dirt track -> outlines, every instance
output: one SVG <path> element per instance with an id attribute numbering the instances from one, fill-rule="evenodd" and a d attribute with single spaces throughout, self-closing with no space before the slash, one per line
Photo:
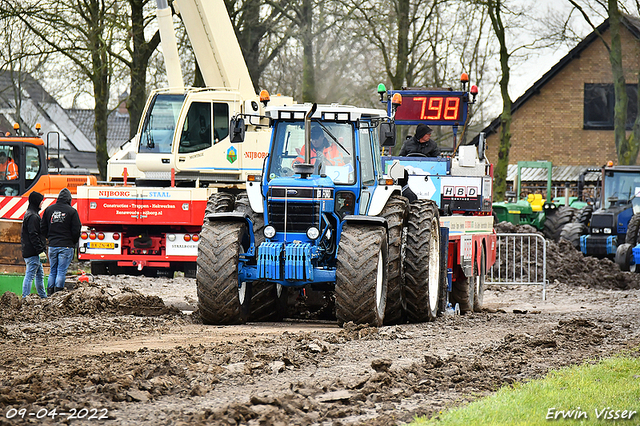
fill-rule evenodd
<path id="1" fill-rule="evenodd" d="M 352 326 L 341 329 L 331 322 L 293 321 L 222 327 L 204 326 L 188 312 L 196 308 L 195 280 L 182 278 L 99 277 L 92 283 L 43 301 L 32 295 L 22 303 L 7 293 L 0 301 L 0 424 L 19 424 L 19 420 L 5 418 L 14 409 L 26 408 L 25 421 L 42 422 L 29 414 L 44 409 L 68 413 L 85 407 L 91 413 L 108 416 L 110 424 L 249 424 L 392 425 L 411 421 L 414 415 L 428 415 L 491 392 L 503 384 L 538 377 L 550 369 L 610 355 L 640 345 L 640 276 L 619 272 L 613 263 L 582 258 L 566 247 L 552 244 L 549 250 L 550 277 L 562 277 L 549 285 L 547 302 L 541 300 L 541 288 L 493 287 L 485 293 L 486 312 L 464 316 L 445 316 L 432 323 L 373 328 Z M 59 415 L 54 422 L 96 424 L 96 420 L 71 420 Z"/>

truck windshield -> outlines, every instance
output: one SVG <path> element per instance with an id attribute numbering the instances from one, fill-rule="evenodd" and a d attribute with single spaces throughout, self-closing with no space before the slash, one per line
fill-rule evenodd
<path id="1" fill-rule="evenodd" d="M 310 162 L 317 166 L 315 173 L 325 174 L 337 184 L 355 184 L 354 161 L 354 127 L 352 123 L 341 123 L 321 121 L 312 121 L 310 130 L 311 138 L 311 155 Z M 305 133 L 304 122 L 277 122 L 276 127 L 268 176 L 269 180 L 278 177 L 293 176 L 293 164 L 305 162 Z"/>
<path id="2" fill-rule="evenodd" d="M 630 173 L 611 171 L 610 170 L 605 172 L 604 193 L 604 208 L 607 209 L 613 206 L 627 204 L 631 202 L 636 202 L 640 201 L 640 174 L 636 173 Z M 634 199 L 638 196 L 638 200 Z"/>
<path id="3" fill-rule="evenodd" d="M 175 130 L 178 117 L 185 98 L 185 94 L 157 94 L 150 105 L 149 112 L 145 118 L 140 139 L 139 148 L 139 153 L 170 153 L 172 141 Z"/>

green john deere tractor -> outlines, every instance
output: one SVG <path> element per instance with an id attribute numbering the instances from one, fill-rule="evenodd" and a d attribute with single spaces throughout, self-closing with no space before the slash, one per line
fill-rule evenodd
<path id="1" fill-rule="evenodd" d="M 551 195 L 552 177 L 552 163 L 548 161 L 520 161 L 517 167 L 517 192 L 507 192 L 510 201 L 493 202 L 494 219 L 496 223 L 504 221 L 519 225 L 531 225 L 544 234 L 547 239 L 558 241 L 563 228 L 567 224 L 573 222 L 577 212 L 587 204 L 576 197 L 570 197 L 565 204 L 565 197 L 558 197 L 553 200 Z M 526 199 L 515 199 L 521 194 L 521 171 L 525 168 L 542 168 L 547 169 L 547 175 L 546 198 L 542 198 L 542 194 L 529 194 Z"/>

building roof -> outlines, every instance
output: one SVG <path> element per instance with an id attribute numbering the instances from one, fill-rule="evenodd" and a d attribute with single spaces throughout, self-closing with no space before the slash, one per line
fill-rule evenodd
<path id="1" fill-rule="evenodd" d="M 574 59 L 578 57 L 587 47 L 609 28 L 609 20 L 607 19 L 572 49 L 558 62 L 528 89 L 517 100 L 512 103 L 511 113 L 513 114 L 517 110 L 534 95 L 539 94 L 540 89 L 551 80 Z M 640 39 L 640 19 L 622 13 L 621 23 L 637 38 Z M 486 127 L 482 130 L 487 136 L 498 131 L 501 122 L 499 115 Z M 472 143 L 477 144 L 479 134 L 474 138 Z"/>
<path id="2" fill-rule="evenodd" d="M 593 166 L 552 166 L 552 182 L 577 182 L 580 175 L 582 173 L 587 169 L 593 169 Z M 541 168 L 521 168 L 521 182 L 547 182 L 547 169 Z M 513 164 L 508 165 L 506 181 L 514 181 L 517 174 L 517 165 Z M 598 168 L 598 172 L 588 173 L 585 176 L 585 182 L 594 182 L 599 181 L 601 174 Z"/>
<path id="3" fill-rule="evenodd" d="M 129 113 L 124 114 L 116 109 L 109 114 L 107 124 L 108 128 L 107 133 L 107 147 L 108 155 L 111 156 L 118 151 L 121 146 L 129 140 Z M 95 134 L 94 130 L 95 116 L 93 109 L 70 109 L 66 111 L 77 126 L 87 138 L 95 147 Z"/>

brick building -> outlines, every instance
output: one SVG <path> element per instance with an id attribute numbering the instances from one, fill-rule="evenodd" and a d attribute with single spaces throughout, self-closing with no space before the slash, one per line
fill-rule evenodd
<path id="1" fill-rule="evenodd" d="M 602 34 L 605 40 L 610 40 L 608 19 L 582 41 L 519 98 L 512 105 L 511 145 L 509 163 L 515 165 L 518 161 L 551 160 L 555 166 L 600 166 L 611 160 L 617 164 L 613 128 L 613 107 L 614 103 L 612 73 L 607 50 L 597 33 Z M 640 19 L 624 15 L 622 21 L 621 32 L 623 64 L 629 97 L 628 128 L 635 118 L 637 110 L 637 86 L 640 67 Z M 500 123 L 499 117 L 483 130 L 487 136 L 487 156 L 493 164 L 497 164 L 498 156 Z"/>

